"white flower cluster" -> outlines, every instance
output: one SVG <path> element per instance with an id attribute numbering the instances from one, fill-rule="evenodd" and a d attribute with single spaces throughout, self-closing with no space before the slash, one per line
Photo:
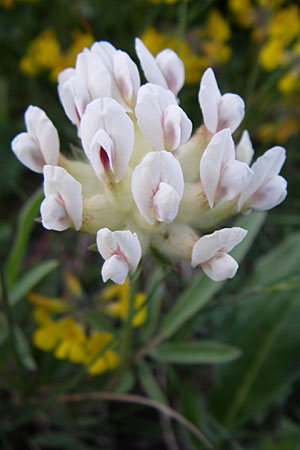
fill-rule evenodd
<path id="1" fill-rule="evenodd" d="M 68 159 L 60 153 L 58 134 L 52 122 L 40 108 L 30 105 L 25 114 L 26 132 L 17 135 L 12 142 L 12 149 L 21 162 L 33 171 L 43 173 L 45 198 L 41 205 L 42 224 L 45 228 L 60 231 L 71 227 L 97 234 L 97 247 L 105 262 L 102 269 L 103 279 L 122 284 L 128 275 L 136 270 L 142 256 L 151 248 L 171 259 L 185 258 L 190 260 L 193 267 L 200 265 L 207 276 L 217 281 L 233 277 L 238 269 L 238 263 L 227 253 L 245 237 L 246 231 L 237 227 L 221 229 L 209 234 L 202 234 L 217 228 L 219 222 L 240 212 L 271 209 L 286 197 L 286 180 L 278 175 L 285 159 L 285 150 L 281 147 L 273 147 L 250 166 L 254 151 L 247 131 L 243 132 L 240 142 L 235 146 L 232 135 L 242 121 L 244 114 L 244 102 L 238 95 L 229 93 L 221 96 L 212 68 L 206 70 L 200 83 L 199 97 L 204 123 L 191 137 L 192 123 L 180 106 L 177 96 L 184 83 L 184 65 L 175 52 L 169 49 L 162 51 L 154 58 L 141 41 L 136 38 L 136 52 L 148 83 L 141 86 L 139 73 L 136 65 L 126 53 L 116 49 L 107 42 L 97 42 L 78 55 L 75 68 L 67 68 L 59 76 L 58 93 L 66 115 L 77 128 L 77 133 L 82 145 L 82 159 Z"/>

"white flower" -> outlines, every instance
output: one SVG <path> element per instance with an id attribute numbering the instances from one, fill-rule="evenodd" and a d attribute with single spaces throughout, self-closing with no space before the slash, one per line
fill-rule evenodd
<path id="1" fill-rule="evenodd" d="M 113 99 L 109 98 L 103 98 L 95 100 L 88 105 L 81 121 L 80 133 L 84 150 L 94 170 L 96 175 L 102 182 L 106 182 L 112 177 L 116 182 L 120 181 L 125 174 L 132 151 L 134 140 L 134 130 L 133 123 L 127 115 L 123 107 Z"/>
<path id="2" fill-rule="evenodd" d="M 175 97 L 172 92 L 154 84 L 148 83 L 140 88 L 138 92 L 137 101 L 135 112 L 137 119 L 138 126 L 157 151 L 163 149 L 173 151 L 188 140 L 192 131 L 192 123 L 185 113 L 178 105 Z"/>
<path id="3" fill-rule="evenodd" d="M 45 198 L 41 205 L 41 211 L 42 223 L 44 227 L 51 230 L 62 231 L 72 226 L 77 230 L 80 229 L 82 221 L 82 191 L 81 184 L 77 181 L 64 169 L 62 167 L 46 165 L 43 170 L 44 178 L 44 188 Z"/>
<path id="4" fill-rule="evenodd" d="M 59 154 L 59 139 L 57 131 L 52 122 L 47 116 L 43 110 L 35 106 L 29 106 L 25 113 L 25 121 L 27 132 L 19 133 L 13 140 L 11 144 L 12 150 L 20 161 L 27 167 L 33 171 L 38 173 L 42 173 L 44 164 L 56 165 Z"/>
<path id="5" fill-rule="evenodd" d="M 67 69 L 61 73 L 58 78 L 59 83 L 58 86 L 58 90 L 59 96 L 65 112 L 67 116 L 73 124 L 79 127 L 82 116 L 85 110 L 87 105 L 91 100 L 91 98 L 87 88 L 84 84 L 73 72 L 76 72 L 72 69 Z"/>
<path id="6" fill-rule="evenodd" d="M 216 202 L 220 203 L 232 199 L 241 192 L 248 182 L 252 174 L 251 170 L 246 163 L 235 160 L 235 152 L 234 143 L 231 135 L 230 128 L 225 128 L 214 135 L 204 152 L 200 161 L 200 179 L 210 207 L 212 208 Z"/>
<path id="7" fill-rule="evenodd" d="M 149 224 L 153 224 L 157 221 L 162 222 L 172 222 L 178 213 L 179 204 L 183 194 L 184 184 L 183 175 L 179 161 L 170 153 L 163 150 L 158 152 L 151 152 L 147 154 L 139 165 L 133 171 L 131 183 L 132 194 L 136 204 L 140 213 Z"/>
<path id="8" fill-rule="evenodd" d="M 204 73 L 201 80 L 199 93 L 198 97 L 203 116 L 204 123 L 207 129 L 213 134 L 225 128 L 230 128 L 232 134 L 240 124 L 244 116 L 244 101 L 239 95 L 228 93 L 222 96 L 217 84 L 213 70 L 209 67 Z"/>
<path id="9" fill-rule="evenodd" d="M 120 103 L 128 111 L 132 111 L 135 105 L 137 91 L 140 85 L 140 76 L 136 65 L 129 56 L 128 54 L 117 49 L 109 43 L 105 41 L 101 41 L 93 44 L 91 48 L 91 53 L 101 59 L 102 62 L 105 66 L 110 77 L 111 89 L 111 97 Z"/>
<path id="10" fill-rule="evenodd" d="M 252 144 L 249 134 L 247 130 L 244 130 L 243 132 L 240 140 L 236 147 L 236 159 L 240 161 L 244 162 L 249 165 L 251 162 L 254 154 L 254 150 Z"/>
<path id="11" fill-rule="evenodd" d="M 214 233 L 201 237 L 195 244 L 192 251 L 192 267 L 200 265 L 207 276 L 215 281 L 221 281 L 227 278 L 233 278 L 238 268 L 238 263 L 228 254 L 236 245 L 242 241 L 247 233 L 247 231 L 238 227 L 231 228 L 226 228 L 214 232 Z"/>
<path id="12" fill-rule="evenodd" d="M 258 158 L 256 162 L 251 167 L 253 174 L 249 182 L 242 192 L 238 202 L 238 212 L 242 209 L 269 210 L 283 201 L 287 194 L 287 182 L 283 177 L 278 175 L 286 158 L 284 147 L 277 146 L 266 151 L 264 155 Z"/>
<path id="13" fill-rule="evenodd" d="M 184 64 L 175 52 L 170 49 L 166 49 L 157 54 L 155 59 L 153 56 L 139 38 L 136 38 L 135 43 L 136 52 L 143 70 L 146 78 L 150 82 L 162 86 L 163 88 L 171 90 L 176 96 L 182 87 L 183 87 L 185 75 Z"/>
<path id="14" fill-rule="evenodd" d="M 101 255 L 105 260 L 102 269 L 102 276 L 104 283 L 109 279 L 118 284 L 122 284 L 124 283 L 129 272 L 134 273 L 141 258 L 142 250 L 137 235 L 127 230 L 123 231 L 111 231 L 107 228 L 102 228 L 97 233 L 97 246 Z"/>

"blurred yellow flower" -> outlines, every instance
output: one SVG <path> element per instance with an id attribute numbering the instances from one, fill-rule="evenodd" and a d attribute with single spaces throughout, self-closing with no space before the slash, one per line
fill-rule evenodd
<path id="1" fill-rule="evenodd" d="M 259 55 L 259 59 L 261 64 L 266 70 L 271 71 L 278 67 L 285 61 L 284 48 L 284 42 L 280 39 L 272 39 L 267 41 L 265 45 L 263 46 Z"/>
<path id="2" fill-rule="evenodd" d="M 215 41 L 219 41 L 224 42 L 228 40 L 231 36 L 231 30 L 229 25 L 221 14 L 219 10 L 213 8 L 209 13 L 206 24 L 206 37 Z"/>
<path id="3" fill-rule="evenodd" d="M 119 358 L 116 352 L 110 349 L 106 350 L 103 355 L 96 359 L 96 357 L 106 345 L 110 342 L 113 337 L 114 336 L 110 333 L 99 331 L 93 333 L 87 342 L 86 349 L 86 362 L 88 365 L 88 372 L 91 374 L 98 374 L 102 373 L 106 371 L 115 369 L 119 362 Z"/>
<path id="4" fill-rule="evenodd" d="M 54 30 L 52 29 L 46 29 L 29 44 L 26 54 L 20 61 L 20 67 L 23 72 L 31 76 L 36 76 L 42 71 L 46 70 L 50 71 L 50 78 L 54 81 L 56 81 L 58 74 L 65 68 L 75 64 L 77 54 L 86 46 L 90 46 L 94 40 L 91 34 L 82 32 L 77 30 L 72 33 L 73 42 L 67 51 L 62 52 Z"/>
<path id="5" fill-rule="evenodd" d="M 299 131 L 299 120 L 293 116 L 289 115 L 282 118 L 276 122 L 269 122 L 261 125 L 258 130 L 258 137 L 265 143 L 269 144 L 276 141 L 280 144 L 285 144 L 287 140 Z"/>
<path id="6" fill-rule="evenodd" d="M 280 91 L 286 94 L 296 90 L 299 86 L 299 76 L 297 71 L 293 70 L 284 75 L 280 80 L 278 84 L 278 87 Z"/>
<path id="7" fill-rule="evenodd" d="M 13 7 L 16 3 L 34 3 L 40 1 L 38 0 L 0 0 L 0 7 L 7 9 L 9 9 Z"/>
<path id="8" fill-rule="evenodd" d="M 128 283 L 127 279 L 123 285 L 113 284 L 104 289 L 101 294 L 101 300 L 107 302 L 105 306 L 105 311 L 111 316 L 125 320 L 128 316 L 129 299 L 130 291 Z M 145 322 L 147 315 L 147 306 L 141 308 L 133 318 L 132 323 L 133 327 L 137 327 L 141 325 Z M 135 295 L 133 309 L 138 309 L 144 302 L 146 298 L 146 294 L 140 292 Z"/>
<path id="9" fill-rule="evenodd" d="M 288 7 L 277 10 L 271 19 L 268 29 L 268 33 L 271 38 L 281 40 L 286 46 L 299 34 L 300 30 L 300 17 L 299 13 L 300 11 L 297 5 L 293 4 Z"/>
<path id="10" fill-rule="evenodd" d="M 116 352 L 110 349 L 106 350 L 103 355 L 97 358 L 97 354 L 101 352 L 105 345 L 112 339 L 113 335 L 109 333 L 92 331 L 90 336 L 87 335 L 82 325 L 71 316 L 54 319 L 53 316 L 65 313 L 70 310 L 70 302 L 56 298 L 52 298 L 32 292 L 28 295 L 28 299 L 34 306 L 33 315 L 38 325 L 33 334 L 33 342 L 36 347 L 44 351 L 53 351 L 56 358 L 61 359 L 66 359 L 74 363 L 79 363 L 87 366 L 89 374 L 98 374 L 108 370 L 112 370 L 119 364 L 119 358 Z M 64 280 L 66 287 L 66 297 L 79 298 L 82 296 L 82 288 L 79 280 L 76 276 L 67 270 L 64 274 Z M 140 305 L 140 297 L 137 296 L 137 305 Z M 137 320 L 141 320 L 141 316 L 137 316 Z M 123 304 L 124 302 L 124 293 L 123 295 Z"/>
<path id="11" fill-rule="evenodd" d="M 234 13 L 235 19 L 241 26 L 245 27 L 249 27 L 254 23 L 255 17 L 255 11 L 254 7 L 251 3 L 251 0 L 229 0 L 228 6 L 233 15 Z"/>

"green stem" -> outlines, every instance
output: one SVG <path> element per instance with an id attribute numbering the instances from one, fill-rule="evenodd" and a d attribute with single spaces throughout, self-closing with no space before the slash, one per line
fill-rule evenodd
<path id="1" fill-rule="evenodd" d="M 224 420 L 224 426 L 227 428 L 231 427 L 236 416 L 248 396 L 256 377 L 269 353 L 274 341 L 281 329 L 284 323 L 293 310 L 297 305 L 298 305 L 299 301 L 297 297 L 292 301 L 290 306 L 282 315 L 281 319 L 271 328 L 257 354 L 256 358 L 253 363 L 249 370 L 246 374 L 240 386 L 237 391 L 235 396 L 229 408 Z"/>
<path id="2" fill-rule="evenodd" d="M 24 379 L 25 381 L 24 373 L 24 369 L 23 364 L 18 351 L 13 317 L 11 307 L 7 290 L 6 283 L 3 272 L 1 270 L 1 284 L 2 292 L 3 308 L 5 312 L 7 320 L 9 335 L 10 342 L 13 354 L 15 359 L 17 370 L 21 391 L 23 393 L 25 392 L 25 388 Z"/>
<path id="3" fill-rule="evenodd" d="M 177 34 L 177 46 L 176 50 L 178 54 L 179 53 L 183 42 L 186 29 L 187 25 L 187 1 L 185 0 L 181 0 L 177 11 L 178 11 L 177 16 L 178 22 L 177 31 L 176 36 Z"/>
<path id="4" fill-rule="evenodd" d="M 129 355 L 130 351 L 131 342 L 132 328 L 132 322 L 135 316 L 134 312 L 135 308 L 134 307 L 134 303 L 136 295 L 137 285 L 137 280 L 133 280 L 129 279 L 129 297 L 128 302 L 127 317 L 126 321 L 124 325 L 124 331 L 122 339 L 121 348 L 121 370 L 124 370 L 127 365 Z"/>

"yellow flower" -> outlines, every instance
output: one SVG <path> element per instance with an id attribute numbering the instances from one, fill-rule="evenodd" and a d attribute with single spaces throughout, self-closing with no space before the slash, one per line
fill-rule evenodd
<path id="1" fill-rule="evenodd" d="M 223 63 L 227 62 L 231 56 L 231 49 L 229 46 L 217 41 L 208 41 L 203 43 L 203 49 L 205 53 L 210 60 L 210 64 L 214 64 Z"/>
<path id="2" fill-rule="evenodd" d="M 59 337 L 59 330 L 56 322 L 50 319 L 47 320 L 39 327 L 34 331 L 33 336 L 33 342 L 36 347 L 44 351 L 49 351 L 54 350 L 57 344 Z"/>
<path id="3" fill-rule="evenodd" d="M 281 144 L 283 144 L 293 135 L 297 132 L 299 131 L 299 120 L 295 117 L 291 116 L 287 116 L 282 119 L 281 120 L 276 128 L 275 139 L 277 141 Z"/>
<path id="4" fill-rule="evenodd" d="M 27 50 L 27 54 L 21 59 L 20 63 L 20 67 L 22 71 L 29 75 L 34 75 L 38 74 L 41 70 L 50 69 L 57 65 L 60 59 L 60 47 L 54 32 L 52 29 L 46 29 L 38 36 L 31 42 Z"/>
<path id="5" fill-rule="evenodd" d="M 271 38 L 275 39 L 279 39 L 287 45 L 288 44 L 299 34 L 300 30 L 300 22 L 299 9 L 297 5 L 290 5 L 289 7 L 278 10 L 273 16 L 271 20 L 269 25 L 268 32 Z"/>
<path id="6" fill-rule="evenodd" d="M 230 10 L 235 16 L 236 21 L 242 26 L 245 27 L 250 27 L 253 23 L 255 19 L 255 11 L 251 3 L 251 0 L 229 0 L 229 1 L 228 5 Z"/>
<path id="7" fill-rule="evenodd" d="M 217 41 L 225 42 L 229 39 L 231 35 L 231 31 L 230 27 L 219 11 L 216 9 L 212 9 L 209 14 L 206 24 L 206 34 L 208 38 Z"/>
<path id="8" fill-rule="evenodd" d="M 267 41 L 265 45 L 263 46 L 259 55 L 259 59 L 261 64 L 266 70 L 270 71 L 276 68 L 284 62 L 284 42 L 279 39 L 272 39 Z"/>
<path id="9" fill-rule="evenodd" d="M 57 314 L 67 311 L 70 307 L 66 302 L 61 300 L 57 298 L 53 298 L 47 297 L 41 294 L 40 294 L 32 292 L 28 294 L 28 299 L 33 305 L 50 313 Z"/>
<path id="10" fill-rule="evenodd" d="M 261 141 L 265 143 L 267 143 L 271 141 L 274 135 L 275 128 L 275 124 L 271 123 L 263 123 L 258 129 L 258 136 Z"/>
<path id="11" fill-rule="evenodd" d="M 102 373 L 109 370 L 113 370 L 119 363 L 119 358 L 116 352 L 110 349 L 106 350 L 103 355 L 102 355 L 94 361 L 93 360 L 109 342 L 114 336 L 110 333 L 99 331 L 92 334 L 86 345 L 87 358 L 86 361 L 87 364 L 93 361 L 88 367 L 88 372 L 93 375 Z"/>
<path id="12" fill-rule="evenodd" d="M 109 286 L 102 291 L 101 299 L 107 302 L 105 306 L 105 310 L 109 315 L 125 320 L 128 315 L 129 297 L 130 293 L 129 288 L 128 281 L 127 279 L 123 285 L 112 284 L 114 285 Z M 147 307 L 145 306 L 139 310 L 132 320 L 132 324 L 135 328 L 141 325 L 145 322 L 147 315 Z M 146 298 L 146 293 L 138 293 L 134 299 L 134 309 L 138 309 L 144 302 Z M 108 301 L 116 299 L 115 301 L 110 302 Z"/>
<path id="13" fill-rule="evenodd" d="M 85 349 L 86 340 L 86 336 L 82 328 L 72 317 L 68 317 L 60 320 L 56 322 L 57 326 L 58 339 L 58 343 L 55 350 L 55 356 L 59 359 L 68 359 L 72 362 L 79 363 L 83 363 L 86 361 L 87 357 Z"/>
<path id="14" fill-rule="evenodd" d="M 299 77 L 297 72 L 295 71 L 291 71 L 287 73 L 279 80 L 278 87 L 280 91 L 286 94 L 291 92 L 295 90 L 299 85 Z"/>

